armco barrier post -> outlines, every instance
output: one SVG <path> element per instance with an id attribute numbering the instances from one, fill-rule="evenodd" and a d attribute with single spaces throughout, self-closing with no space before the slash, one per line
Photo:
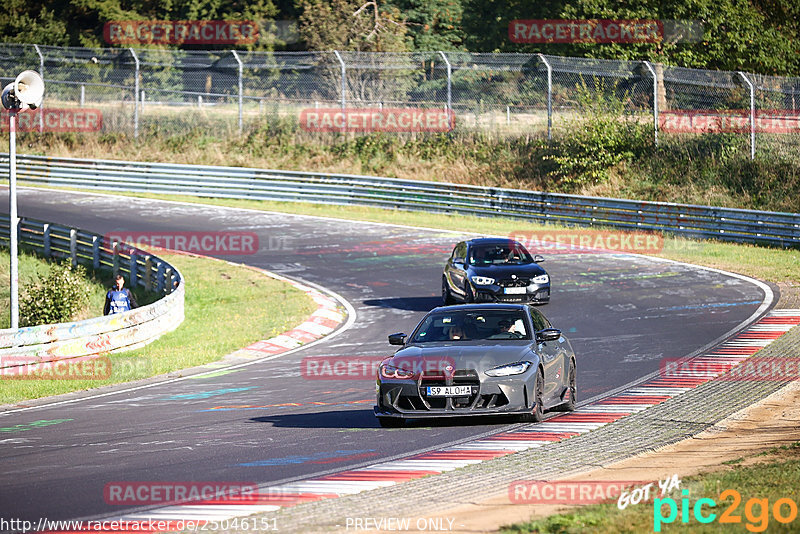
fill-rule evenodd
<path id="1" fill-rule="evenodd" d="M 137 283 L 137 255 L 135 252 L 131 252 L 129 259 L 129 267 L 130 287 L 132 288 L 136 287 Z"/>
<path id="2" fill-rule="evenodd" d="M 112 266 L 112 270 L 114 275 L 119 274 L 119 262 L 120 258 L 119 253 L 119 242 L 113 240 L 112 247 L 113 253 Z"/>
<path id="3" fill-rule="evenodd" d="M 149 291 L 152 289 L 151 285 L 152 263 L 152 258 L 149 254 L 145 258 L 145 265 L 144 269 L 143 282 L 145 290 Z"/>
<path id="4" fill-rule="evenodd" d="M 43 254 L 45 258 L 51 258 L 51 232 L 49 223 L 45 223 L 43 226 Z"/>
<path id="5" fill-rule="evenodd" d="M 164 291 L 165 266 L 163 261 L 158 261 L 157 263 L 156 286 L 156 288 L 159 293 Z"/>
<path id="6" fill-rule="evenodd" d="M 92 235 L 92 265 L 95 270 L 100 269 L 100 246 L 102 241 L 100 237 L 96 235 Z"/>
<path id="7" fill-rule="evenodd" d="M 74 228 L 70 228 L 70 255 L 71 263 L 72 267 L 76 267 L 78 262 L 77 259 L 77 235 L 78 231 Z"/>

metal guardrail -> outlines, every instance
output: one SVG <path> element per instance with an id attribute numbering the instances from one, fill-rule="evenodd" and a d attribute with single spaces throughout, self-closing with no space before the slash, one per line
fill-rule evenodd
<path id="1" fill-rule="evenodd" d="M 800 246 L 800 214 L 582 196 L 532 191 L 367 176 L 228 167 L 30 156 L 17 156 L 18 180 L 53 186 L 224 198 L 310 202 L 315 203 L 360 205 L 417 211 L 455 213 L 516 218 L 578 226 L 610 227 L 642 231 L 658 231 L 690 237 L 794 247 Z M 7 155 L 0 156 L 0 174 L 8 167 Z"/>
<path id="2" fill-rule="evenodd" d="M 177 327 L 184 319 L 184 285 L 179 271 L 163 259 L 128 245 L 104 240 L 103 236 L 38 220 L 22 218 L 19 225 L 19 244 L 50 258 L 69 258 L 74 265 L 79 263 L 90 265 L 95 269 L 104 268 L 127 274 L 130 286 L 143 286 L 148 290 L 165 295 L 155 302 L 127 312 L 94 318 L 83 321 L 0 330 L 0 368 L 42 363 L 128 350 L 147 344 Z M 9 216 L 0 216 L 0 242 L 9 242 Z"/>

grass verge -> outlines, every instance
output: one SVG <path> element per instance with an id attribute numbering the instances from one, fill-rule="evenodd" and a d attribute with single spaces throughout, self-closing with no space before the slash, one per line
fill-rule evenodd
<path id="1" fill-rule="evenodd" d="M 7 403 L 99 387 L 177 371 L 218 360 L 225 355 L 250 343 L 276 335 L 299 323 L 316 308 L 312 300 L 299 290 L 251 269 L 216 260 L 182 255 L 160 253 L 159 255 L 178 268 L 187 281 L 185 301 L 185 320 L 178 329 L 139 349 L 111 356 L 111 376 L 101 380 L 0 379 L 0 397 Z"/>
<path id="2" fill-rule="evenodd" d="M 508 534 L 535 533 L 546 534 L 674 532 L 678 530 L 696 533 L 741 532 L 797 532 L 797 507 L 800 496 L 800 441 L 791 446 L 778 448 L 761 455 L 758 462 L 747 467 L 723 468 L 723 470 L 681 479 L 681 489 L 689 491 L 687 496 L 675 491 L 665 497 L 674 499 L 677 513 L 671 523 L 656 522 L 654 517 L 670 517 L 670 507 L 665 503 L 660 515 L 653 502 L 630 505 L 622 510 L 618 509 L 616 501 L 582 507 L 574 511 L 501 528 L 501 532 Z M 713 521 L 707 524 L 700 523 L 694 514 L 695 504 L 702 498 L 714 500 L 716 507 L 711 508 L 707 500 L 701 510 L 703 515 L 717 514 Z M 776 519 L 775 504 L 781 499 L 790 499 L 793 505 L 783 501 L 779 507 L 779 514 L 785 519 L 794 518 L 785 524 Z M 688 498 L 687 515 L 684 520 L 681 501 Z M 721 516 L 728 510 L 730 522 L 722 523 Z M 736 494 L 724 494 L 725 490 L 735 490 Z M 741 501 L 735 502 L 737 494 Z"/>

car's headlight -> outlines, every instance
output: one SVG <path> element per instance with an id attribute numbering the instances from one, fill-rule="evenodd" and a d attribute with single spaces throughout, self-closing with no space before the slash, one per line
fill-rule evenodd
<path id="1" fill-rule="evenodd" d="M 485 371 L 485 374 L 491 377 L 501 377 L 521 374 L 527 371 L 531 365 L 531 362 L 524 361 L 501 366 L 491 369 Z"/>
<path id="2" fill-rule="evenodd" d="M 479 276 L 472 276 L 471 279 L 474 284 L 479 285 L 489 285 L 494 284 L 495 280 L 494 278 Z"/>
<path id="3" fill-rule="evenodd" d="M 379 371 L 381 377 L 389 379 L 406 379 L 413 378 L 414 375 L 413 372 L 390 365 L 385 364 L 380 366 Z"/>
<path id="4" fill-rule="evenodd" d="M 532 279 L 532 283 L 542 285 L 540 284 L 545 284 L 549 283 L 549 277 L 547 274 L 543 274 L 535 277 Z"/>

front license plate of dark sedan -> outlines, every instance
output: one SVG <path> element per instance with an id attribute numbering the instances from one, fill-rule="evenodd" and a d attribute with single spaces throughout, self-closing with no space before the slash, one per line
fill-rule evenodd
<path id="1" fill-rule="evenodd" d="M 471 395 L 471 386 L 427 386 L 427 396 L 434 397 L 462 397 Z"/>

